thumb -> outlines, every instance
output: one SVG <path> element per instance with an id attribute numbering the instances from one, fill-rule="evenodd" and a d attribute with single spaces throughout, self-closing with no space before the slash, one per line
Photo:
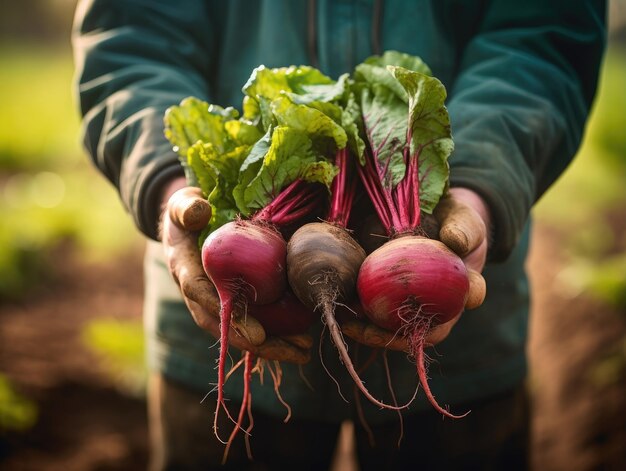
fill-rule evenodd
<path id="1" fill-rule="evenodd" d="M 184 187 L 174 193 L 170 198 L 168 204 L 169 217 L 177 226 L 188 231 L 197 231 L 203 229 L 208 223 L 211 216 L 211 208 L 208 202 L 203 196 L 200 189 L 195 187 Z"/>
<path id="2" fill-rule="evenodd" d="M 485 223 L 478 212 L 473 208 L 451 195 L 441 200 L 437 206 L 434 215 L 440 225 L 440 230 L 439 234 L 441 241 L 461 257 L 464 257 L 477 248 L 486 240 L 487 234 Z"/>

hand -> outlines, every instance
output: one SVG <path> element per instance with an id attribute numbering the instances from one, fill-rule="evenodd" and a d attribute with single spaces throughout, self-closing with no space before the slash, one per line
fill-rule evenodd
<path id="1" fill-rule="evenodd" d="M 219 339 L 220 303 L 216 290 L 203 269 L 198 244 L 198 231 L 207 225 L 210 217 L 210 207 L 198 188 L 185 186 L 184 179 L 174 181 L 165 189 L 163 199 L 164 205 L 161 236 L 170 272 L 180 288 L 184 301 L 198 326 Z M 268 359 L 302 364 L 309 361 L 312 339 L 306 335 L 283 338 L 266 337 L 263 327 L 252 317 L 234 313 L 229 336 L 229 345 L 241 350 L 249 351 L 260 357 Z"/>
<path id="2" fill-rule="evenodd" d="M 473 309 L 478 307 L 483 303 L 486 293 L 485 281 L 481 274 L 486 262 L 488 247 L 488 237 L 491 227 L 491 219 L 489 210 L 483 199 L 472 190 L 464 188 L 451 188 L 448 196 L 439 203 L 435 211 L 435 216 L 440 225 L 439 237 L 441 241 L 462 258 L 468 270 L 470 285 L 469 295 L 465 307 L 467 309 Z"/>
<path id="3" fill-rule="evenodd" d="M 461 257 L 467 267 L 470 287 L 465 309 L 473 309 L 478 307 L 483 303 L 486 292 L 486 284 L 481 274 L 486 261 L 488 246 L 488 235 L 491 222 L 488 207 L 482 198 L 474 191 L 464 188 L 452 188 L 446 198 L 440 201 L 435 211 L 434 215 L 440 227 L 439 232 L 439 239 Z M 373 347 L 380 347 L 410 352 L 406 339 L 397 337 L 392 333 L 376 326 L 371 323 L 358 320 L 351 320 L 342 324 L 342 330 L 346 335 L 363 344 Z M 452 328 L 460 318 L 460 314 L 448 322 L 434 327 L 426 339 L 426 345 L 434 345 L 444 340 L 449 334 Z"/>

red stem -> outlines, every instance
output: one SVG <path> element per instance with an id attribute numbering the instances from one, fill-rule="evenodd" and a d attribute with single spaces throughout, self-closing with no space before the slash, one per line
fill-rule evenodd
<path id="1" fill-rule="evenodd" d="M 382 194 L 383 190 L 380 180 L 373 167 L 372 158 L 368 151 L 366 149 L 365 156 L 365 166 L 359 165 L 357 167 L 358 173 L 379 218 L 388 235 L 391 235 L 392 231 L 392 219 Z"/>
<path id="2" fill-rule="evenodd" d="M 379 217 L 389 236 L 396 233 L 415 232 L 419 229 L 420 221 L 419 170 L 419 151 L 410 155 L 410 145 L 412 134 L 409 126 L 407 133 L 407 142 L 403 152 L 406 169 L 404 177 L 393 189 L 384 182 L 387 176 L 389 160 L 382 165 L 372 154 L 370 148 L 366 149 L 364 166 L 358 166 L 359 175 Z"/>
<path id="3" fill-rule="evenodd" d="M 318 184 L 306 182 L 300 179 L 297 179 L 281 191 L 268 205 L 253 216 L 251 220 L 265 221 L 273 224 L 277 226 L 284 226 L 295 222 L 300 219 L 309 215 L 319 206 L 322 194 L 322 186 Z"/>
<path id="4" fill-rule="evenodd" d="M 345 148 L 338 151 L 336 155 L 335 163 L 339 169 L 339 172 L 333 181 L 331 188 L 331 202 L 327 220 L 342 227 L 347 227 L 353 200 L 356 192 L 356 179 L 354 178 L 352 162 L 348 148 Z"/>
<path id="5" fill-rule="evenodd" d="M 407 134 L 407 148 L 406 150 L 408 158 L 407 178 L 409 183 L 408 193 L 407 197 L 410 202 L 411 206 L 407 209 L 410 215 L 410 227 L 417 228 L 421 225 L 421 205 L 419 193 L 420 182 L 419 169 L 419 157 L 421 152 L 421 148 L 417 150 L 413 156 L 410 155 L 410 145 L 412 138 L 412 130 L 409 123 Z"/>

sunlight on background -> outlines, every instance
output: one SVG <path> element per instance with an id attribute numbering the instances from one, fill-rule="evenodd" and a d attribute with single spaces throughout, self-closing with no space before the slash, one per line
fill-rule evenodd
<path id="1" fill-rule="evenodd" d="M 9 5 L 2 1 L 0 16 L 0 215 L 0 307 L 7 302 L 21 303 L 38 294 L 38 288 L 54 279 L 59 265 L 66 258 L 68 249 L 86 263 L 109 263 L 133 251 L 143 251 L 143 242 L 126 214 L 112 185 L 105 181 L 88 160 L 81 147 L 78 107 L 72 95 L 73 64 L 69 40 L 69 34 L 75 1 L 71 0 L 30 0 Z M 141 320 L 125 321 L 104 318 L 87 322 L 83 338 L 86 348 L 102 361 L 102 368 L 111 375 L 112 381 L 130 394 L 142 394 L 145 378 Z M 37 421 L 37 403 L 19 394 L 0 367 L 0 458 L 2 454 L 2 438 L 10 431 L 19 432 L 31 428 Z"/>
<path id="2" fill-rule="evenodd" d="M 69 44 L 69 37 L 50 32 L 54 39 L 50 41 L 45 32 L 26 31 L 22 42 L 4 41 L 0 44 L 0 207 L 4 218 L 0 240 L 0 296 L 20 297 L 45 268 L 46 256 L 62 243 L 75 245 L 89 259 L 108 259 L 138 245 L 140 238 L 126 215 L 112 186 L 101 177 L 87 160 L 81 147 L 78 108 L 72 97 L 73 64 Z M 49 19 L 51 12 L 57 11 L 57 23 L 64 26 L 67 35 L 72 13 L 73 1 L 50 2 L 49 11 L 39 3 L 40 13 Z M 58 17 L 61 11 L 67 16 Z"/>

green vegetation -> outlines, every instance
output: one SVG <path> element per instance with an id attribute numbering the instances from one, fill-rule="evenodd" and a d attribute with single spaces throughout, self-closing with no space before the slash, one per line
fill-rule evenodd
<path id="1" fill-rule="evenodd" d="M 73 66 L 69 52 L 63 49 L 43 50 L 40 46 L 22 46 L 18 48 L 0 47 L 0 180 L 0 212 L 4 215 L 0 236 L 0 297 L 21 297 L 48 269 L 46 263 L 52 250 L 62 242 L 67 241 L 75 244 L 86 258 L 107 259 L 138 244 L 140 239 L 129 218 L 125 213 L 113 187 L 104 180 L 89 163 L 80 146 L 79 115 L 71 95 L 72 71 Z"/>
<path id="2" fill-rule="evenodd" d="M 26 431 L 33 427 L 37 421 L 38 413 L 38 409 L 35 403 L 19 394 L 13 387 L 8 379 L 4 375 L 0 374 L 0 433 L 15 431 L 19 432 Z"/>
<path id="3" fill-rule="evenodd" d="M 83 331 L 83 339 L 88 348 L 99 356 L 105 369 L 111 376 L 116 385 L 125 392 L 131 394 L 140 396 L 143 392 L 146 379 L 146 369 L 144 361 L 144 340 L 142 323 L 135 321 L 122 321 L 111 319 L 98 319 L 90 322 Z"/>
<path id="4" fill-rule="evenodd" d="M 0 47 L 0 101 L 3 105 L 0 109 L 0 168 L 4 173 L 8 170 L 18 171 L 23 170 L 37 171 L 43 168 L 65 168 L 76 165 L 82 158 L 79 142 L 79 117 L 76 105 L 73 101 L 71 88 L 73 69 L 71 56 L 67 50 L 61 49 L 47 50 L 34 46 L 23 46 L 14 48 Z"/>

